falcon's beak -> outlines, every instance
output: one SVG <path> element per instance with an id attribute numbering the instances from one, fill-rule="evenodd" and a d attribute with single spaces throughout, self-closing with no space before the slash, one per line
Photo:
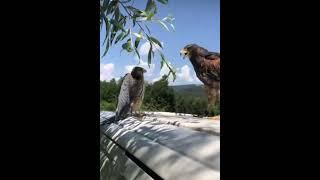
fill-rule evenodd
<path id="1" fill-rule="evenodd" d="M 183 48 L 180 52 L 180 56 L 184 56 L 183 57 L 184 60 L 187 55 L 189 53 L 184 49 Z"/>

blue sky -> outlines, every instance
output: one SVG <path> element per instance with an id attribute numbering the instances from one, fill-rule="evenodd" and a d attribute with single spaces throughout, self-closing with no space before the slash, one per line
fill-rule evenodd
<path id="1" fill-rule="evenodd" d="M 195 43 L 211 51 L 220 52 L 220 0 L 169 0 L 168 5 L 163 5 L 156 1 L 158 8 L 158 14 L 155 16 L 162 19 L 171 13 L 175 19 L 173 23 L 175 27 L 175 31 L 170 30 L 169 32 L 162 28 L 159 24 L 155 23 L 151 24 L 148 26 L 151 31 L 152 36 L 155 37 L 163 43 L 163 52 L 167 58 L 175 68 L 177 71 L 177 78 L 175 82 L 169 82 L 173 85 L 190 84 L 202 84 L 196 77 L 192 66 L 188 59 L 182 59 L 179 54 L 179 52 L 186 44 Z M 139 46 L 139 52 L 142 54 L 140 64 L 137 57 L 124 51 L 120 54 L 122 42 L 110 47 L 107 55 L 100 59 L 100 79 L 109 81 L 112 78 L 118 78 L 123 76 L 132 69 L 131 68 L 138 64 L 146 69 L 149 72 L 144 76 L 147 81 L 152 82 L 160 78 L 164 74 L 169 70 L 164 66 L 160 72 L 160 56 L 156 54 L 154 59 L 150 68 L 147 65 L 147 55 L 144 55 L 149 46 L 143 40 Z M 134 0 L 134 6 L 144 10 L 147 0 Z M 105 32 L 102 30 L 100 33 L 100 53 L 102 57 L 104 49 L 102 45 Z"/>

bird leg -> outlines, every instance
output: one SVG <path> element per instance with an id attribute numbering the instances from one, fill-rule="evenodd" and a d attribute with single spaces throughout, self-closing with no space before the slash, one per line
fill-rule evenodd
<path id="1" fill-rule="evenodd" d="M 139 100 L 135 100 L 132 104 L 132 108 L 134 112 L 133 116 L 140 118 L 144 116 L 145 115 L 141 113 L 140 109 L 142 102 L 142 101 L 138 99 Z"/>
<path id="2" fill-rule="evenodd" d="M 147 114 L 143 113 L 139 110 L 138 111 L 134 111 L 133 117 L 134 116 L 140 118 L 141 118 Z"/>
<path id="3" fill-rule="evenodd" d="M 208 99 L 208 103 L 207 110 L 205 114 L 207 115 L 205 116 L 209 116 L 211 111 L 212 111 L 212 110 L 218 103 L 220 98 L 219 93 L 219 89 L 211 87 L 205 87 L 207 93 Z"/>

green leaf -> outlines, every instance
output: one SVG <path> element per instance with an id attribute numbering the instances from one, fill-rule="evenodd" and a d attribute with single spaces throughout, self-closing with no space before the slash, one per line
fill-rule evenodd
<path id="1" fill-rule="evenodd" d="M 149 37 L 149 41 L 150 40 L 158 45 L 162 48 L 163 48 L 161 44 L 157 39 L 153 37 Z"/>
<path id="2" fill-rule="evenodd" d="M 105 23 L 106 31 L 105 38 L 103 42 L 103 46 L 105 44 L 106 40 L 109 35 L 110 27 L 110 23 L 108 19 L 104 14 L 103 16 Z"/>
<path id="3" fill-rule="evenodd" d="M 140 30 L 139 34 L 137 33 L 132 33 L 135 37 L 136 35 L 135 45 L 134 45 L 136 49 L 138 47 L 141 39 L 143 38 L 142 31 Z"/>
<path id="4" fill-rule="evenodd" d="M 133 12 L 136 12 L 140 10 L 131 6 L 126 6 L 126 8 Z"/>
<path id="5" fill-rule="evenodd" d="M 148 0 L 145 10 L 147 12 L 148 12 L 154 8 L 155 7 L 155 3 L 154 0 Z"/>
<path id="6" fill-rule="evenodd" d="M 141 59 L 140 56 L 140 55 L 136 47 L 134 49 L 139 59 Z"/>
<path id="7" fill-rule="evenodd" d="M 173 81 L 177 80 L 176 79 L 176 73 L 175 72 L 171 73 L 173 74 Z"/>
<path id="8" fill-rule="evenodd" d="M 122 41 L 124 39 L 130 34 L 131 30 L 130 28 L 129 28 L 126 33 L 121 39 Z"/>
<path id="9" fill-rule="evenodd" d="M 117 20 L 111 19 L 110 22 L 113 26 L 111 32 L 110 30 L 111 34 L 110 37 L 111 43 L 111 45 L 118 31 L 121 30 L 123 32 L 128 32 L 122 27 L 124 26 L 116 21 Z"/>
<path id="10" fill-rule="evenodd" d="M 175 28 L 173 24 L 170 24 L 171 28 L 172 26 L 173 31 L 175 31 Z"/>
<path id="11" fill-rule="evenodd" d="M 125 27 L 126 25 L 126 16 L 125 16 L 121 14 L 120 15 L 120 22 L 122 22 L 122 26 Z"/>
<path id="12" fill-rule="evenodd" d="M 154 15 L 154 13 L 152 12 L 150 12 L 147 18 L 147 20 L 151 20 Z"/>
<path id="13" fill-rule="evenodd" d="M 143 39 L 142 33 L 141 35 L 141 31 L 139 34 L 135 33 L 132 33 L 133 35 L 141 39 L 142 37 Z"/>
<path id="14" fill-rule="evenodd" d="M 118 24 L 116 20 L 112 19 L 110 19 L 110 23 L 115 26 L 117 26 L 117 24 Z"/>
<path id="15" fill-rule="evenodd" d="M 122 48 L 126 50 L 128 45 L 128 43 L 124 43 L 123 45 L 122 43 Z"/>
<path id="16" fill-rule="evenodd" d="M 173 70 L 171 66 L 166 59 L 162 53 L 160 53 L 161 58 L 162 60 L 166 65 L 169 69 L 169 72 L 168 77 L 172 72 L 173 77 L 173 81 L 177 80 L 176 79 L 176 74 L 175 70 Z"/>
<path id="17" fill-rule="evenodd" d="M 136 22 L 136 18 L 133 18 L 133 27 L 135 27 Z"/>
<path id="18" fill-rule="evenodd" d="M 116 43 L 121 39 L 122 39 L 125 34 L 124 32 L 121 32 L 117 37 L 114 43 L 114 44 L 118 44 Z"/>
<path id="19" fill-rule="evenodd" d="M 100 21 L 100 31 L 101 31 L 103 24 L 103 18 L 101 16 Z"/>
<path id="20" fill-rule="evenodd" d="M 148 17 L 148 13 L 145 11 L 141 11 L 140 9 L 139 14 L 139 16 L 142 17 Z"/>
<path id="21" fill-rule="evenodd" d="M 110 39 L 111 45 L 117 33 L 117 29 L 116 31 L 114 26 L 113 28 L 110 36 Z"/>
<path id="22" fill-rule="evenodd" d="M 125 31 L 122 24 L 117 21 L 114 19 L 110 19 L 110 23 L 115 27 L 117 31 L 120 29 L 123 31 Z"/>
<path id="23" fill-rule="evenodd" d="M 121 1 L 121 3 L 127 3 L 131 1 L 132 0 L 129 0 L 125 1 Z"/>
<path id="24" fill-rule="evenodd" d="M 128 52 L 132 52 L 133 50 L 131 44 L 131 40 L 129 39 L 128 38 L 127 42 L 122 45 L 122 48 Z"/>
<path id="25" fill-rule="evenodd" d="M 119 21 L 120 15 L 120 11 L 118 6 L 117 6 L 114 13 L 115 15 L 115 20 L 118 21 Z"/>
<path id="26" fill-rule="evenodd" d="M 137 21 L 146 21 L 147 19 L 147 17 L 139 17 L 138 16 Z"/>
<path id="27" fill-rule="evenodd" d="M 147 17 L 148 15 L 149 14 L 145 11 L 139 10 L 135 11 L 134 10 L 133 18 L 142 17 Z"/>
<path id="28" fill-rule="evenodd" d="M 118 2 L 114 0 L 112 1 L 111 1 L 107 8 L 106 13 L 106 15 L 108 15 L 114 11 L 115 6 L 117 3 Z"/>
<path id="29" fill-rule="evenodd" d="M 135 48 L 137 48 L 140 42 L 141 38 L 137 37 L 135 41 Z"/>
<path id="30" fill-rule="evenodd" d="M 164 63 L 163 59 L 161 62 L 161 65 L 160 69 L 162 69 Z"/>
<path id="31" fill-rule="evenodd" d="M 105 50 L 105 51 L 102 57 L 104 57 L 107 53 L 110 45 L 110 41 L 108 39 L 107 44 Z"/>
<path id="32" fill-rule="evenodd" d="M 170 31 L 166 24 L 160 20 L 156 21 L 161 25 L 162 25 L 162 27 L 166 29 L 168 31 Z"/>
<path id="33" fill-rule="evenodd" d="M 103 13 L 106 9 L 107 10 L 109 4 L 109 0 L 104 0 L 103 3 L 102 7 Z"/>
<path id="34" fill-rule="evenodd" d="M 171 23 L 174 19 L 172 15 L 168 15 L 168 16 L 162 19 L 162 21 L 166 21 L 167 23 Z"/>
<path id="35" fill-rule="evenodd" d="M 152 45 L 150 42 L 150 48 L 148 54 L 148 65 L 150 68 L 151 60 L 152 46 Z"/>
<path id="36" fill-rule="evenodd" d="M 168 2 L 168 0 L 156 0 L 159 2 L 163 4 L 167 4 Z"/>

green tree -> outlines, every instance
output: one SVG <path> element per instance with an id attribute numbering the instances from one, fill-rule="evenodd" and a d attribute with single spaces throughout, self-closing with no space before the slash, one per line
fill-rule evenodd
<path id="1" fill-rule="evenodd" d="M 100 110 L 103 111 L 115 111 L 116 107 L 116 105 L 113 101 L 112 103 L 105 101 L 101 101 L 100 104 Z"/>
<path id="2" fill-rule="evenodd" d="M 107 96 L 107 101 L 110 102 L 115 102 L 118 95 L 118 87 L 116 82 L 115 79 L 112 79 L 109 83 L 108 87 L 109 86 L 107 93 L 108 93 Z"/>
<path id="3" fill-rule="evenodd" d="M 100 81 L 100 101 L 108 99 L 107 98 L 107 96 L 106 95 L 108 86 L 106 85 L 109 84 L 105 81 Z"/>
<path id="4" fill-rule="evenodd" d="M 172 87 L 169 86 L 168 80 L 168 76 L 164 76 L 158 81 L 151 83 L 145 82 L 145 93 L 143 102 L 141 110 L 146 111 L 161 111 L 192 114 L 199 116 L 205 115 L 205 111 L 207 107 L 207 98 L 195 95 L 186 94 L 185 92 L 175 92 Z M 123 78 L 119 78 L 118 82 L 113 78 L 110 82 L 101 81 L 100 86 L 101 99 L 100 104 L 100 110 L 114 111 L 116 109 L 117 101 L 117 97 L 120 91 L 121 85 Z M 220 107 L 218 103 L 209 113 L 211 116 L 220 114 Z"/>
<path id="5" fill-rule="evenodd" d="M 220 115 L 220 103 L 217 104 L 217 105 L 213 107 L 210 113 L 211 117 L 212 116 Z"/>
<path id="6" fill-rule="evenodd" d="M 113 79 L 109 82 L 104 81 L 100 82 L 100 94 L 101 100 L 103 100 L 109 102 L 114 102 L 116 98 L 117 97 L 119 92 L 117 83 L 116 83 L 115 79 Z"/>
<path id="7" fill-rule="evenodd" d="M 159 18 L 156 16 L 158 12 L 157 3 L 168 4 L 168 0 L 147 0 L 146 3 L 145 9 L 139 9 L 136 7 L 134 7 L 134 0 L 100 0 L 100 32 L 104 26 L 106 32 L 104 38 L 103 45 L 105 45 L 105 50 L 102 56 L 105 56 L 108 51 L 109 47 L 116 44 L 120 42 L 124 42 L 121 48 L 129 53 L 136 53 L 140 60 L 140 55 L 137 49 L 141 41 L 145 41 L 150 43 L 150 48 L 148 54 L 148 64 L 150 65 L 153 57 L 154 58 L 155 54 L 153 50 L 157 48 L 163 49 L 162 45 L 159 40 L 152 36 L 150 30 L 148 26 L 149 23 L 157 23 L 161 26 L 168 31 L 170 31 L 168 27 L 169 25 L 174 30 L 173 22 L 174 18 L 170 15 L 163 18 Z M 176 78 L 175 71 L 161 51 L 158 51 L 161 58 L 161 69 L 164 64 L 169 68 L 169 75 L 172 74 L 174 79 Z"/>
<path id="8" fill-rule="evenodd" d="M 100 81 L 100 110 L 114 111 L 116 107 L 117 99 L 120 89 L 121 84 L 119 85 L 116 81 L 115 79 L 111 79 L 110 82 L 102 81 Z"/>
<path id="9" fill-rule="evenodd" d="M 163 76 L 160 80 L 155 82 L 152 84 L 146 84 L 145 95 L 143 104 L 143 108 L 144 110 L 157 111 L 161 111 L 174 112 L 175 110 L 175 101 L 174 92 L 172 88 L 168 86 L 168 80 L 167 76 Z"/>

